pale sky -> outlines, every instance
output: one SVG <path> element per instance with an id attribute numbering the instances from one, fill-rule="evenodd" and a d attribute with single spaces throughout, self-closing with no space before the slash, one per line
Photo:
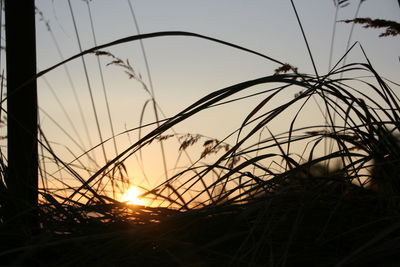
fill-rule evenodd
<path id="1" fill-rule="evenodd" d="M 228 41 L 265 54 L 298 67 L 301 72 L 314 73 L 290 0 L 203 0 L 199 1 L 177 0 L 131 1 L 142 33 L 162 31 L 189 31 Z M 164 37 L 143 41 L 147 53 L 157 101 L 167 116 L 172 116 L 201 97 L 215 90 L 240 82 L 272 74 L 277 65 L 260 57 L 207 41 L 188 37 Z M 105 66 L 111 59 L 103 57 L 101 61 L 112 115 L 115 133 L 138 126 L 141 110 L 148 96 L 139 83 L 129 79 L 122 69 L 115 66 Z M 295 3 L 320 74 L 327 74 L 332 31 L 334 20 L 335 8 L 332 0 L 296 0 Z M 127 0 L 91 0 L 90 4 L 97 42 L 101 44 L 137 34 Z M 189 132 L 218 138 L 222 138 L 238 127 L 245 116 L 261 99 L 207 111 L 176 128 L 179 133 Z M 380 30 L 364 29 L 357 24 L 351 42 L 359 41 L 366 51 L 373 65 L 382 76 L 400 82 L 399 75 L 400 37 L 378 38 Z M 37 0 L 36 4 L 48 22 L 64 58 L 80 53 L 67 0 Z M 88 143 L 69 81 L 64 68 L 60 67 L 46 75 L 46 79 L 70 116 L 86 147 Z M 93 145 L 99 142 L 81 60 L 79 59 L 67 64 L 72 79 L 83 107 Z M 97 63 L 94 55 L 85 56 L 92 89 L 104 139 L 111 136 Z M 37 46 L 38 70 L 42 70 L 61 61 L 55 43 L 45 25 L 38 17 L 37 24 Z M 361 6 L 359 16 L 400 21 L 400 8 L 397 0 L 366 0 Z M 40 106 L 77 139 L 60 106 L 44 81 L 40 78 L 38 85 Z M 137 73 L 148 83 L 146 70 L 139 43 L 135 42 L 105 49 L 123 60 L 128 59 Z M 87 49 L 94 45 L 86 1 L 71 0 L 82 48 Z M 51 141 L 64 145 L 79 155 L 79 149 L 41 112 L 41 120 L 44 131 Z M 343 55 L 351 26 L 350 24 L 338 23 L 333 54 L 333 62 Z M 350 5 L 339 10 L 339 20 L 353 18 L 359 1 L 350 0 Z M 356 48 L 346 62 L 365 62 L 360 50 Z M 128 145 L 128 138 L 124 136 L 118 140 L 119 151 Z M 146 122 L 154 121 L 153 112 L 149 108 L 144 118 Z M 282 120 L 276 127 L 277 132 L 288 129 Z M 67 162 L 72 157 L 60 146 L 60 153 L 64 155 Z M 152 156 L 146 160 L 151 161 L 159 160 L 159 156 Z M 174 160 L 170 160 L 168 168 L 173 168 Z M 159 163 L 152 163 L 152 172 Z M 132 141 L 137 139 L 136 131 L 132 136 Z M 107 145 L 108 151 L 112 151 L 111 143 Z M 284 101 L 292 96 L 282 96 Z M 152 153 L 159 154 L 156 147 Z M 101 158 L 100 149 L 96 157 Z M 172 146 L 167 149 L 178 150 Z M 115 154 L 108 152 L 110 158 Z"/>

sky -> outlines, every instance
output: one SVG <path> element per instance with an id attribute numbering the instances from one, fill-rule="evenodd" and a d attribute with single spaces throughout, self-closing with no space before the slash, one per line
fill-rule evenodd
<path id="1" fill-rule="evenodd" d="M 297 67 L 300 72 L 313 73 L 313 68 L 290 0 L 217 0 L 194 1 L 190 0 L 137 0 L 131 2 L 140 31 L 144 33 L 163 31 L 187 31 L 201 34 L 227 41 L 262 53 Z M 190 37 L 162 37 L 143 41 L 147 56 L 155 94 L 158 103 L 167 117 L 172 116 L 195 101 L 213 91 L 244 81 L 272 74 L 279 65 L 259 57 L 218 44 Z M 71 80 L 62 66 L 38 80 L 38 89 L 41 126 L 54 147 L 66 162 L 70 161 L 83 151 L 75 144 L 82 140 L 81 146 L 86 149 L 100 142 L 88 90 L 88 86 L 81 59 L 66 64 Z M 37 14 L 37 64 L 40 71 L 80 52 L 69 5 L 67 0 L 37 0 L 36 5 L 43 15 Z M 90 1 L 70 0 L 82 49 L 87 49 L 94 46 L 88 7 L 89 3 L 97 44 L 103 44 L 125 37 L 137 34 L 128 0 L 94 0 Z M 129 79 L 122 68 L 114 65 L 106 65 L 113 60 L 105 56 L 100 59 L 115 134 L 138 126 L 142 110 L 150 96 L 136 80 Z M 335 8 L 332 0 L 294 0 L 295 4 L 319 73 L 323 74 L 328 72 Z M 191 133 L 221 139 L 237 128 L 248 113 L 261 99 L 253 99 L 207 111 L 178 126 L 175 131 L 179 133 Z M 399 57 L 400 37 L 378 38 L 380 30 L 365 29 L 355 25 L 351 43 L 358 41 L 363 47 L 376 70 L 384 77 L 400 83 L 398 74 L 400 69 Z M 97 59 L 94 55 L 86 55 L 85 62 L 103 139 L 112 137 Z M 397 0 L 365 0 L 361 6 L 358 16 L 400 21 L 400 6 Z M 145 83 L 149 85 L 148 76 L 139 41 L 104 49 L 124 61 L 128 60 L 137 74 L 141 74 Z M 144 162 L 147 175 L 158 181 L 162 175 L 162 166 L 159 146 L 149 147 Z M 338 22 L 333 49 L 333 62 L 337 61 L 344 53 L 352 25 Z M 354 18 L 359 1 L 349 0 L 350 5 L 339 10 L 339 20 Z M 132 132 L 129 136 L 124 134 L 117 139 L 117 150 L 121 151 L 138 138 L 138 132 Z M 166 144 L 168 170 L 174 169 L 177 152 L 176 144 Z M 74 95 L 73 86 L 81 103 L 91 141 L 89 143 Z M 366 62 L 360 50 L 356 48 L 347 58 L 347 62 Z M 137 183 L 154 184 L 153 180 L 145 183 L 137 167 L 129 167 L 132 177 L 139 177 Z M 142 121 L 154 122 L 154 114 L 148 104 Z M 283 119 L 273 126 L 275 132 L 285 131 L 288 122 Z M 107 161 L 115 155 L 112 142 L 106 142 Z M 99 164 L 104 164 L 105 160 L 97 148 L 95 157 Z M 282 96 L 282 101 L 293 98 L 292 94 Z M 312 120 L 312 108 L 307 119 Z M 68 132 L 74 141 L 64 133 Z"/>

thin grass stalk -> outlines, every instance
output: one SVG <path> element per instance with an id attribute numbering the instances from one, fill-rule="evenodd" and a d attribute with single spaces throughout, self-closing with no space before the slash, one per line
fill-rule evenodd
<path id="1" fill-rule="evenodd" d="M 42 78 L 45 83 L 49 89 L 56 101 L 58 105 L 61 109 L 68 122 L 72 128 L 72 129 L 77 137 L 81 147 L 82 147 L 83 150 L 86 150 L 84 143 L 75 126 L 65 107 L 59 98 L 51 84 L 48 81 L 46 77 L 47 76 L 42 76 Z"/>
<path id="2" fill-rule="evenodd" d="M 0 104 L 1 102 L 0 107 L 0 124 L 2 121 L 2 113 L 3 109 L 2 105 L 4 84 L 4 70 L 3 68 L 1 76 L 0 91 Z M 0 154 L 2 154 L 1 150 L 1 146 L 0 149 Z M 1 26 L 0 28 L 0 33 L 1 31 Z M 1 3 L 2 1 L 0 0 L 0 1 Z M 1 51 L 0 53 L 1 55 Z"/>
<path id="3" fill-rule="evenodd" d="M 336 70 L 336 69 L 340 63 L 341 62 L 345 59 L 348 53 L 355 47 L 356 43 L 354 43 L 345 53 L 337 62 L 335 65 L 329 72 L 325 77 L 328 77 L 337 73 L 340 70 Z M 325 109 L 324 118 L 327 118 L 329 118 L 330 122 L 330 123 L 326 123 L 332 127 L 334 124 L 333 122 L 334 120 L 330 110 L 329 109 L 326 101 L 324 101 L 325 105 Z M 331 151 L 333 147 L 333 143 L 330 143 L 331 148 L 328 151 L 329 142 L 327 141 L 325 142 L 324 140 L 324 152 L 325 154 L 329 154 Z M 325 99 L 324 91 L 322 89 L 321 91 L 322 99 Z M 326 164 L 329 165 L 330 161 L 328 160 Z M 327 122 L 329 121 L 326 119 L 325 119 L 326 121 Z"/>
<path id="4" fill-rule="evenodd" d="M 155 117 L 157 123 L 157 127 L 159 127 L 160 126 L 158 122 L 159 120 L 159 116 L 158 112 L 156 99 L 150 68 L 142 38 L 139 41 L 143 57 L 145 63 L 146 71 L 148 78 L 151 95 L 152 99 L 153 109 Z M 163 163 L 163 164 L 165 179 L 168 179 L 168 170 L 166 160 L 166 156 L 163 142 L 164 141 L 160 140 L 160 146 Z M 130 0 L 127 0 L 131 14 L 133 19 L 137 34 L 141 35 L 141 33 L 138 22 L 136 18 L 132 4 Z"/>
<path id="5" fill-rule="evenodd" d="M 68 146 L 64 146 L 65 150 L 70 153 L 74 159 L 73 161 L 67 163 L 67 165 L 72 166 L 74 166 L 74 168 L 80 168 L 78 169 L 83 170 L 89 175 L 90 175 L 94 173 L 94 170 L 91 169 L 80 160 L 80 158 L 83 156 L 81 155 L 79 156 L 74 153 Z M 60 166 L 56 159 L 53 159 L 53 160 L 57 165 L 59 169 L 58 168 L 58 172 L 60 172 L 65 169 L 64 168 Z M 51 147 L 48 141 L 46 142 L 47 148 L 48 146 L 51 150 Z M 84 155 L 89 153 L 90 152 L 85 152 L 83 155 Z M 44 135 L 45 140 L 47 140 Z"/>
<path id="6" fill-rule="evenodd" d="M 338 13 L 340 7 L 338 3 L 334 0 L 335 6 L 335 13 L 334 18 L 333 27 L 330 45 L 329 57 L 328 68 L 328 72 L 332 71 L 331 70 L 331 67 L 333 54 L 334 48 L 334 44 L 336 32 L 336 27 L 337 23 Z M 327 154 L 328 152 L 328 144 L 327 140 L 324 140 L 324 153 Z M 327 110 L 325 111 L 324 116 L 325 118 Z"/>
<path id="7" fill-rule="evenodd" d="M 77 142 L 75 138 L 72 137 L 64 127 L 60 124 L 49 114 L 44 110 L 41 108 L 39 108 L 40 111 L 56 125 L 66 136 L 67 137 L 83 152 L 86 154 L 86 150 Z M 87 153 L 88 158 L 90 161 L 92 163 L 96 165 L 97 165 L 97 161 L 89 155 Z"/>
<path id="8" fill-rule="evenodd" d="M 335 13 L 334 17 L 333 28 L 331 38 L 329 54 L 328 69 L 328 73 L 331 69 L 332 59 L 333 55 L 334 47 L 336 32 L 337 18 L 338 20 L 339 7 L 340 9 L 339 5 L 336 5 L 335 8 Z"/>
<path id="9" fill-rule="evenodd" d="M 48 187 L 47 178 L 46 164 L 44 156 L 44 151 L 42 146 L 40 146 L 41 155 L 39 155 L 39 157 L 41 156 L 41 162 L 40 160 L 38 165 L 39 169 L 39 175 L 43 186 L 45 191 L 46 191 Z M 39 140 L 42 141 L 42 133 L 40 129 L 40 127 L 38 127 L 39 135 Z M 38 117 L 38 125 L 40 125 L 40 117 Z"/>
<path id="10" fill-rule="evenodd" d="M 73 160 L 67 163 L 67 165 L 71 165 L 76 161 L 78 161 L 79 162 L 81 166 L 85 166 L 78 160 L 81 158 L 88 155 L 92 150 L 94 150 L 100 146 L 102 144 L 97 144 L 90 149 L 86 151 L 85 151 L 79 155 L 75 155 L 68 147 L 64 147 L 73 155 L 74 159 Z M 155 125 L 156 123 L 157 122 L 153 122 L 144 125 L 127 130 L 117 134 L 116 137 L 123 135 L 128 134 L 133 131 L 139 130 L 145 127 L 150 127 Z M 107 142 L 111 140 L 113 138 L 111 137 L 103 141 L 106 142 Z M 162 120 L 161 122 L 164 122 L 172 118 L 173 117 Z M 95 164 L 96 162 L 92 159 Z M 87 170 L 87 168 L 83 168 L 86 170 Z M 51 115 L 49 118 L 51 119 Z M 56 159 L 55 162 L 57 162 Z"/>
<path id="11" fill-rule="evenodd" d="M 91 138 L 90 138 L 86 120 L 83 111 L 81 103 L 78 96 L 76 88 L 73 81 L 67 64 L 63 64 L 63 68 L 67 77 L 68 83 L 70 84 L 73 94 L 75 102 L 77 106 L 82 124 L 84 128 L 85 133 L 89 143 L 89 146 L 92 147 Z M 65 60 L 58 42 L 51 27 L 49 22 L 44 18 L 43 12 L 37 9 L 39 16 L 42 16 L 40 20 L 44 22 L 48 33 L 49 33 L 54 44 L 58 54 L 61 61 Z M 85 145 L 79 133 L 76 129 L 75 125 L 69 119 L 69 115 L 65 114 L 70 125 L 75 134 L 80 142 L 82 147 L 86 150 Z"/>
<path id="12" fill-rule="evenodd" d="M 349 51 L 348 50 L 350 46 L 351 41 L 354 29 L 355 24 L 353 23 L 351 27 L 351 28 L 348 39 L 346 45 L 345 51 Z M 354 18 L 356 18 L 357 17 L 360 10 L 361 4 L 366 0 L 360 0 L 355 13 Z M 346 61 L 347 57 L 344 57 L 343 60 L 342 66 L 343 68 L 346 64 Z M 329 152 L 332 151 L 333 147 L 333 143 L 331 143 L 329 148 Z M 335 123 L 336 118 L 334 113 L 333 119 L 333 123 Z M 343 72 L 340 75 L 341 79 L 342 78 Z"/>
<path id="13" fill-rule="evenodd" d="M 104 99 L 106 106 L 109 123 L 113 139 L 112 139 L 114 147 L 115 155 L 119 154 L 118 153 L 117 144 L 116 144 L 114 128 L 111 113 L 111 111 L 108 99 L 107 90 L 105 84 L 104 76 L 99 57 L 97 57 L 98 66 L 103 90 Z M 95 33 L 94 24 L 91 11 L 90 5 L 90 1 L 86 1 L 88 9 L 89 19 L 90 19 L 91 29 L 94 45 L 97 46 L 97 42 Z"/>
<path id="14" fill-rule="evenodd" d="M 314 68 L 315 73 L 317 77 L 318 80 L 319 78 L 318 72 L 317 70 L 308 42 L 303 29 L 302 24 L 300 20 L 295 6 L 293 0 L 291 0 L 291 3 L 301 30 L 302 34 L 306 44 L 307 48 L 312 64 Z M 331 60 L 332 56 L 333 44 L 335 34 L 336 24 L 336 20 L 334 23 L 334 28 L 332 36 L 331 48 L 329 62 L 329 70 L 330 72 Z M 336 8 L 335 16 L 335 20 L 336 19 L 339 7 L 339 3 Z M 325 147 L 325 154 L 329 153 Z M 347 48 L 346 46 L 346 51 L 347 51 L 349 47 L 349 42 Z M 330 115 L 325 113 L 324 116 L 326 119 L 326 115 Z M 327 146 L 326 142 L 325 145 L 326 146 Z M 330 151 L 332 149 L 331 147 Z M 329 162 L 326 163 L 329 164 Z"/>
<path id="15" fill-rule="evenodd" d="M 294 127 L 294 124 L 301 111 L 304 107 L 311 97 L 313 97 L 315 101 L 315 99 L 314 94 L 310 95 L 309 95 L 302 104 L 301 106 L 296 113 L 291 122 L 290 125 L 288 133 L 288 141 L 287 146 L 286 155 L 288 155 L 290 151 L 290 147 L 292 136 L 293 131 Z M 290 165 L 286 165 L 289 167 L 290 167 Z M 274 139 L 276 138 L 273 135 Z M 270 131 L 269 128 L 268 131 Z M 272 134 L 271 135 L 272 137 Z"/>
<path id="16" fill-rule="evenodd" d="M 91 104 L 94 115 L 96 125 L 100 141 L 100 143 L 103 143 L 103 139 L 102 135 L 99 121 L 93 96 L 91 85 L 89 78 L 88 72 L 85 61 L 84 56 L 81 56 L 81 59 L 87 84 L 91 102 Z M 75 32 L 80 52 L 82 52 L 82 48 L 76 23 L 75 18 L 70 0 L 68 0 L 69 8 L 73 22 Z M 102 150 L 105 163 L 106 162 L 108 161 L 104 145 L 101 146 Z M 92 157 L 96 158 L 94 153 Z"/>
<path id="17" fill-rule="evenodd" d="M 99 201 L 104 202 L 102 198 L 97 194 L 97 192 L 92 189 L 79 174 L 57 156 L 52 149 L 48 147 L 43 143 L 39 140 L 37 140 L 40 146 L 41 146 L 58 162 L 62 165 L 80 182 L 86 186 L 83 187 L 92 193 L 94 197 L 96 197 Z"/>
<path id="18" fill-rule="evenodd" d="M 350 30 L 346 45 L 345 51 L 347 51 L 350 46 L 351 41 L 352 37 L 354 31 L 355 23 L 353 23 Z M 360 0 L 357 7 L 354 17 L 355 20 L 358 16 L 361 6 L 361 4 L 366 0 Z M 346 58 L 343 59 L 343 65 L 341 66 L 345 66 L 346 64 Z"/>
<path id="19" fill-rule="evenodd" d="M 185 149 L 183 152 L 188 160 L 190 165 L 193 166 L 194 166 L 195 162 L 194 162 L 189 154 Z M 203 180 L 202 182 L 203 186 L 207 191 L 207 194 L 210 199 L 212 197 L 211 193 L 207 188 L 207 187 Z M 164 118 L 168 118 L 167 117 L 164 113 L 160 106 L 156 102 L 157 106 L 157 107 L 161 114 Z M 171 127 L 172 134 L 176 136 L 177 134 L 173 127 Z M 179 138 L 176 138 L 176 139 L 181 146 L 182 144 Z M 178 161 L 176 161 L 176 164 L 178 164 Z M 161 120 L 160 122 L 162 122 Z"/>
<path id="20" fill-rule="evenodd" d="M 312 53 L 307 40 L 303 27 L 298 14 L 295 6 L 293 0 L 290 0 L 298 22 L 300 28 L 303 36 L 304 41 L 305 41 L 309 56 L 313 66 L 315 74 L 316 74 L 317 79 L 319 79 L 318 71 L 317 70 Z"/>
<path id="21" fill-rule="evenodd" d="M 111 134 L 114 147 L 115 155 L 118 155 L 118 151 L 116 142 L 115 137 L 114 129 L 112 120 L 110 108 L 105 84 L 103 72 L 100 61 L 100 57 L 96 57 L 98 65 L 100 76 L 103 92 L 104 97 L 104 101 L 106 105 L 107 114 L 108 116 L 108 120 L 110 127 L 112 135 Z M 94 45 L 97 46 L 96 34 L 95 33 L 93 20 L 89 1 L 85 1 L 87 5 L 89 18 L 91 27 L 91 29 Z M 111 182 L 111 186 L 113 191 L 113 195 L 114 199 L 116 197 L 115 192 L 115 187 L 114 180 L 112 177 Z M 103 151 L 104 155 L 105 155 L 105 149 L 103 145 L 102 147 Z M 103 138 L 100 138 L 100 141 L 103 142 Z M 123 187 L 125 187 L 124 183 L 123 182 Z M 106 162 L 107 158 L 105 157 Z"/>
<path id="22" fill-rule="evenodd" d="M 142 39 L 153 38 L 167 36 L 182 36 L 193 37 L 203 39 L 221 44 L 230 47 L 252 54 L 256 55 L 262 58 L 266 59 L 284 67 L 285 63 L 266 55 L 244 47 L 228 42 L 222 40 L 199 34 L 191 32 L 179 31 L 164 31 L 162 32 L 158 32 L 136 35 L 123 38 L 101 45 L 87 49 L 46 69 L 38 72 L 36 76 L 31 79 L 26 81 L 22 86 L 26 83 L 29 83 L 32 79 L 41 77 L 43 75 L 75 59 L 87 54 L 96 52 L 105 48 L 117 45 Z M 7 99 L 5 98 L 3 102 Z"/>

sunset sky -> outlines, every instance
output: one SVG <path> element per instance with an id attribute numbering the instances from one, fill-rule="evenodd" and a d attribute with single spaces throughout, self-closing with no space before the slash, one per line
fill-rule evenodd
<path id="1" fill-rule="evenodd" d="M 190 31 L 237 44 L 298 67 L 300 72 L 313 73 L 313 68 L 290 1 L 232 0 L 210 0 L 194 1 L 180 0 L 152 1 L 131 1 L 141 32 L 145 33 L 161 31 Z M 279 65 L 256 56 L 204 40 L 186 37 L 163 37 L 143 41 L 150 67 L 156 98 L 166 116 L 172 116 L 201 97 L 213 91 L 240 82 L 272 74 Z M 57 49 L 57 44 L 63 57 L 67 58 L 80 52 L 69 7 L 67 0 L 40 0 L 35 3 L 52 29 L 50 33 L 41 17 L 37 15 L 37 54 L 39 71 L 58 63 L 62 59 Z M 101 62 L 115 133 L 138 126 L 142 109 L 149 96 L 138 82 L 129 79 L 121 67 L 105 65 L 113 59 L 102 56 Z M 73 138 L 78 139 L 51 90 L 57 95 L 80 135 L 86 150 L 89 145 L 68 78 L 64 68 L 60 67 L 38 80 L 39 101 L 40 107 L 62 126 Z M 295 2 L 320 75 L 327 73 L 335 9 L 333 1 L 309 0 Z M 121 38 L 137 34 L 128 2 L 124 0 L 89 0 L 97 44 L 103 44 Z M 244 117 L 261 99 L 254 99 L 207 111 L 174 129 L 179 133 L 193 133 L 221 139 L 239 126 Z M 380 30 L 364 29 L 358 25 L 354 28 L 351 43 L 359 40 L 376 70 L 383 76 L 399 83 L 400 37 L 378 38 Z M 81 60 L 77 59 L 67 65 L 86 118 L 92 145 L 98 144 L 99 140 L 90 101 L 87 84 Z M 111 137 L 97 61 L 94 55 L 85 56 L 89 78 L 104 139 Z M 400 21 L 400 7 L 397 0 L 367 0 L 361 5 L 359 16 Z M 137 73 L 142 75 L 144 82 L 148 84 L 146 69 L 138 41 L 104 49 L 124 61 L 128 59 Z M 94 42 L 91 30 L 87 1 L 71 0 L 82 49 L 94 47 Z M 66 152 L 64 145 L 79 156 L 79 149 L 46 115 L 40 113 L 42 127 L 48 137 L 65 157 L 66 161 L 73 159 L 72 154 Z M 333 62 L 339 59 L 345 51 L 351 24 L 337 23 L 333 55 Z M 160 176 L 157 166 L 161 166 L 158 147 L 150 148 L 146 160 L 151 162 L 150 175 Z M 350 5 L 339 10 L 339 20 L 353 18 L 359 2 L 350 0 Z M 117 139 L 119 152 L 137 138 L 137 132 L 132 132 L 130 141 L 126 134 Z M 348 57 L 346 62 L 365 62 L 361 50 L 357 47 Z M 154 115 L 149 105 L 144 117 L 145 122 L 154 122 Z M 279 125 L 272 125 L 277 133 L 288 129 L 283 119 Z M 107 142 L 108 160 L 114 156 L 112 144 Z M 168 169 L 174 168 L 174 158 L 168 162 Z M 294 93 L 282 96 L 284 101 L 293 97 Z M 95 156 L 104 163 L 99 149 Z M 176 147 L 167 145 L 167 150 L 177 151 Z"/>

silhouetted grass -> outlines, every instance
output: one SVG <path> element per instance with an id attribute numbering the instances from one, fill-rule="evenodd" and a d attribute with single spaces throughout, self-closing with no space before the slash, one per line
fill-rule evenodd
<path id="1" fill-rule="evenodd" d="M 365 55 L 366 63 L 341 64 L 345 56 L 325 75 L 301 73 L 297 68 L 251 50 L 223 41 L 189 32 L 159 32 L 133 36 L 88 49 L 38 74 L 36 78 L 70 61 L 90 53 L 114 57 L 112 63 L 129 70 L 130 65 L 100 49 L 123 43 L 162 36 L 183 36 L 203 38 L 257 55 L 278 64 L 275 73 L 222 88 L 203 97 L 172 117 L 154 122 L 157 126 L 95 171 L 89 178 L 81 177 L 73 164 L 64 162 L 57 156 L 43 135 L 39 145 L 51 155 L 51 159 L 73 176 L 80 185 L 74 188 L 40 189 L 41 201 L 38 210 L 40 229 L 37 233 L 22 232 L 18 234 L 8 232 L 8 224 L 2 223 L 0 231 L 2 246 L 0 258 L 9 263 L 48 266 L 247 266 L 392 266 L 399 261 L 399 239 L 400 154 L 399 133 L 400 101 L 387 81 L 377 73 Z M 142 196 L 153 200 L 153 206 L 146 207 L 124 204 L 106 194 L 95 185 L 102 181 L 113 181 L 113 186 L 118 186 L 113 174 L 124 169 L 124 162 L 148 144 L 165 141 L 170 138 L 178 138 L 182 154 L 195 145 L 202 148 L 197 160 Z M 197 114 L 217 106 L 236 103 L 256 96 L 259 102 L 244 119 L 240 127 L 222 140 L 192 134 L 180 135 L 167 132 L 173 127 Z M 300 126 L 304 109 L 314 100 L 326 109 L 326 125 Z M 288 115 L 291 119 L 286 132 L 275 134 L 270 124 Z M 3 179 L 7 172 L 6 161 L 1 154 L 0 173 Z M 320 152 L 325 140 L 332 142 L 333 150 Z M 0 182 L 1 201 L 13 201 L 5 198 L 7 188 Z M 295 97 L 285 102 L 280 101 L 281 95 L 289 91 Z M 257 85 L 264 85 L 257 94 L 248 90 Z M 235 144 L 228 144 L 227 139 L 236 136 Z M 212 163 L 207 163 L 204 158 L 213 158 Z M 114 140 L 115 136 L 97 145 Z M 136 130 L 149 126 L 141 124 Z M 357 78 L 360 73 L 367 78 Z"/>

